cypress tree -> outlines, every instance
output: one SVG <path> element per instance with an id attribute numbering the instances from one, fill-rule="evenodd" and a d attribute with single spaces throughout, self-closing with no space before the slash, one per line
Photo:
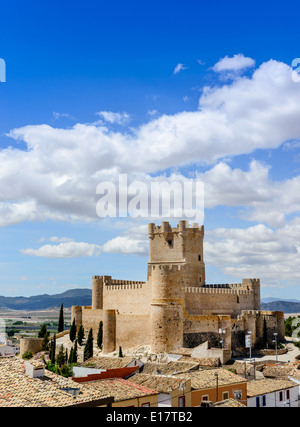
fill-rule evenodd
<path id="1" fill-rule="evenodd" d="M 74 348 L 73 353 L 73 363 L 77 363 L 78 358 L 77 345 L 77 340 L 75 340 Z"/>
<path id="2" fill-rule="evenodd" d="M 70 337 L 70 339 L 73 343 L 76 338 L 76 331 L 75 318 L 74 318 L 71 326 L 69 335 Z"/>
<path id="3" fill-rule="evenodd" d="M 103 339 L 103 323 L 104 322 L 100 321 L 98 333 L 97 338 L 97 345 L 99 349 L 102 349 Z"/>
<path id="4" fill-rule="evenodd" d="M 93 333 L 92 328 L 91 328 L 88 335 L 87 341 L 84 348 L 84 361 L 88 360 L 89 358 L 93 357 Z"/>
<path id="5" fill-rule="evenodd" d="M 266 319 L 264 316 L 263 329 L 263 345 L 266 346 L 268 341 L 267 330 L 267 324 Z"/>
<path id="6" fill-rule="evenodd" d="M 82 324 L 79 328 L 77 336 L 78 342 L 78 343 L 81 347 L 83 341 L 84 335 L 84 329 Z"/>
<path id="7" fill-rule="evenodd" d="M 59 367 L 63 366 L 65 363 L 65 353 L 63 345 L 61 345 L 59 351 L 58 356 L 57 354 L 56 362 Z"/>
<path id="8" fill-rule="evenodd" d="M 43 339 L 42 348 L 43 351 L 48 351 L 49 349 L 49 332 L 45 334 Z"/>
<path id="9" fill-rule="evenodd" d="M 62 302 L 59 316 L 58 325 L 58 333 L 63 332 L 64 330 L 64 319 L 63 308 L 63 304 Z"/>
<path id="10" fill-rule="evenodd" d="M 122 348 L 123 347 L 119 346 L 119 356 L 117 356 L 123 358 Z"/>
<path id="11" fill-rule="evenodd" d="M 56 346 L 56 335 L 55 333 L 51 344 L 51 348 L 50 359 L 52 364 L 54 365 L 55 363 Z"/>
<path id="12" fill-rule="evenodd" d="M 68 362 L 70 364 L 72 364 L 74 359 L 74 351 L 73 346 L 70 351 Z"/>

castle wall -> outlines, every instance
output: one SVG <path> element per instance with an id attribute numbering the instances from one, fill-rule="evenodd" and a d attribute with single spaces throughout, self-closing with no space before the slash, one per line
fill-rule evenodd
<path id="1" fill-rule="evenodd" d="M 127 349 L 146 345 L 150 345 L 150 318 L 149 314 L 138 315 L 136 314 L 124 314 L 120 313 L 116 310 L 110 309 L 104 310 L 96 309 L 92 309 L 92 307 L 82 307 L 82 323 L 87 334 L 92 327 L 94 339 L 97 339 L 100 321 L 103 321 L 103 350 L 106 354 L 116 350 L 117 351 L 120 345 L 123 349 Z"/>
<path id="2" fill-rule="evenodd" d="M 185 305 L 186 309 L 189 314 L 209 315 L 212 314 L 229 314 L 233 317 L 237 317 L 243 310 L 260 310 L 260 283 L 259 279 L 244 279 L 242 283 L 229 284 L 225 285 L 203 285 L 203 287 L 185 287 Z"/>
<path id="3" fill-rule="evenodd" d="M 121 314 L 132 314 L 139 315 L 150 314 L 151 288 L 149 282 L 121 281 L 123 280 L 109 280 L 103 287 L 103 309 L 115 309 Z"/>
<path id="4" fill-rule="evenodd" d="M 238 289 L 225 288 L 185 287 L 185 306 L 188 313 L 194 315 L 229 314 L 235 318 L 242 310 L 250 310 L 254 308 L 254 294 L 252 290 Z"/>
<path id="5" fill-rule="evenodd" d="M 99 325 L 100 321 L 103 321 L 103 310 L 99 309 L 94 309 L 93 311 L 92 307 L 83 307 L 82 312 L 82 323 L 87 334 L 92 327 L 93 330 L 93 334 L 95 340 L 99 329 Z"/>
<path id="6" fill-rule="evenodd" d="M 117 312 L 116 319 L 116 349 L 118 350 L 119 346 L 125 349 L 135 348 L 146 345 L 150 345 L 150 315 L 138 315 L 118 314 Z"/>
<path id="7" fill-rule="evenodd" d="M 220 342 L 223 336 L 223 344 L 224 348 L 231 348 L 231 317 L 227 315 L 190 315 L 184 310 L 183 335 L 183 341 L 184 347 L 193 348 L 207 341 L 209 342 L 210 347 L 222 347 Z M 225 335 L 221 336 L 219 330 L 223 330 Z"/>

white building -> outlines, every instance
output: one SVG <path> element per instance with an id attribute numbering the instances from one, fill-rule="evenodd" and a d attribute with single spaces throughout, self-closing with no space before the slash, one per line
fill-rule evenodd
<path id="1" fill-rule="evenodd" d="M 247 407 L 299 407 L 299 387 L 296 383 L 289 380 L 271 379 L 261 379 L 259 380 L 249 381 L 247 385 Z"/>
<path id="2" fill-rule="evenodd" d="M 14 356 L 19 353 L 20 350 L 19 347 L 13 344 L 12 341 L 8 340 L 4 343 L 0 344 L 0 356 L 4 357 L 13 356 Z"/>

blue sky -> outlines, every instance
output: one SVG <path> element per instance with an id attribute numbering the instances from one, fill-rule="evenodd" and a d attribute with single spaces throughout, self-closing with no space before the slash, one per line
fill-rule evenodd
<path id="1" fill-rule="evenodd" d="M 145 280 L 147 261 L 147 220 L 129 218 L 99 219 L 96 214 L 96 187 L 100 180 L 116 182 L 119 173 L 127 173 L 130 180 L 138 179 L 147 182 L 154 177 L 165 177 L 169 181 L 194 177 L 205 182 L 205 256 L 208 283 L 238 282 L 244 277 L 261 277 L 263 297 L 300 298 L 300 215 L 300 119 L 300 84 L 292 80 L 292 60 L 300 56 L 298 23 L 299 5 L 294 0 L 283 3 L 257 2 L 153 1 L 149 3 L 133 1 L 86 1 L 60 2 L 47 0 L 41 3 L 14 1 L 1 6 L 0 57 L 6 61 L 6 82 L 0 85 L 0 295 L 33 295 L 43 293 L 58 293 L 73 287 L 90 287 L 92 274 L 105 274 L 124 279 Z"/>

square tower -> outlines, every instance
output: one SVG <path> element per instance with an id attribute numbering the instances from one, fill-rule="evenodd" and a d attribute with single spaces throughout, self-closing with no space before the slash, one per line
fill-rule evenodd
<path id="1" fill-rule="evenodd" d="M 166 265 L 180 265 L 183 272 L 184 285 L 191 286 L 202 286 L 205 282 L 205 266 L 203 254 L 204 227 L 197 224 L 190 226 L 187 221 L 179 221 L 178 227 L 174 228 L 167 222 L 162 222 L 161 227 L 150 223 L 148 227 L 149 239 L 148 281 L 150 279 L 153 266 Z"/>

